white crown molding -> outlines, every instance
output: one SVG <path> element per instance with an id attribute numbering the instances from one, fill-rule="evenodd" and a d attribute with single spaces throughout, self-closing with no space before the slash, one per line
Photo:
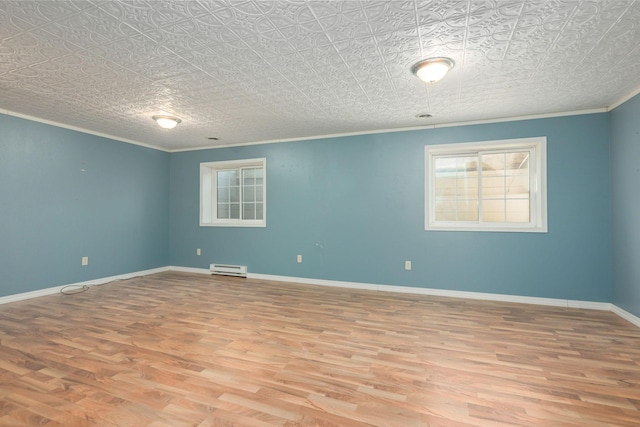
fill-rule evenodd
<path id="1" fill-rule="evenodd" d="M 97 132 L 44 119 L 19 113 L 4 109 L 0 109 L 0 113 L 49 125 L 76 131 L 147 148 L 170 153 L 207 150 L 224 148 L 304 141 L 379 134 L 441 128 L 517 121 L 581 115 L 607 112 L 639 93 L 640 89 L 626 97 L 619 103 L 608 108 L 604 108 L 532 115 L 470 121 L 435 124 L 397 128 L 320 135 L 305 137 L 246 142 L 242 143 L 218 145 L 180 149 L 166 149 L 137 141 Z"/>
<path id="2" fill-rule="evenodd" d="M 483 124 L 487 124 L 509 122 L 515 121 L 530 120 L 571 116 L 585 115 L 590 114 L 602 113 L 607 112 L 607 108 L 598 108 L 596 109 L 580 110 L 564 112 L 550 113 L 534 115 L 517 116 L 502 118 L 481 120 L 461 122 L 455 122 L 439 124 L 434 125 L 435 128 L 440 128 L 464 126 Z"/>
<path id="3" fill-rule="evenodd" d="M 73 126 L 62 123 L 39 118 L 37 117 L 11 111 L 4 109 L 0 109 L 0 112 L 7 115 L 41 123 L 57 127 L 75 131 L 100 137 L 126 143 L 165 152 L 169 152 L 170 151 L 159 147 L 133 140 L 119 137 L 113 135 L 97 132 L 91 130 Z"/>
<path id="4" fill-rule="evenodd" d="M 88 287 L 104 284 L 115 281 L 129 279 L 134 277 L 150 275 L 162 272 L 169 270 L 169 267 L 160 267 L 162 268 L 157 268 L 118 275 L 96 279 L 59 286 L 33 291 L 16 294 L 0 297 L 0 305 L 32 298 L 59 293 L 63 288 L 70 287 L 76 287 L 81 288 L 85 286 Z"/>
<path id="5" fill-rule="evenodd" d="M 637 95 L 640 94 L 640 87 L 638 87 L 638 88 L 622 98 L 616 102 L 610 105 L 607 109 L 608 112 L 613 110 L 631 99 Z"/>
<path id="6" fill-rule="evenodd" d="M 446 123 L 407 127 L 354 132 L 331 134 L 297 138 L 258 141 L 234 144 L 229 144 L 192 148 L 167 150 L 171 153 L 225 148 L 279 143 L 294 142 L 355 136 L 370 135 L 385 133 L 391 133 L 430 129 L 486 124 L 539 119 L 581 115 L 600 113 L 607 112 L 607 108 L 594 109 L 542 114 L 491 119 L 471 121 Z"/>

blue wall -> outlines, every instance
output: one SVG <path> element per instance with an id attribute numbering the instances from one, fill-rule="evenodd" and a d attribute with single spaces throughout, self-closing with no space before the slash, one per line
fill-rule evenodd
<path id="1" fill-rule="evenodd" d="M 249 265 L 250 272 L 322 279 L 610 302 L 612 286 L 611 174 L 609 158 L 609 114 L 597 114 L 249 146 L 175 153 L 171 154 L 0 114 L 0 296 L 170 265 L 205 268 L 213 261 Z M 424 145 L 525 137 L 548 136 L 548 183 L 549 233 L 424 232 Z M 267 228 L 199 227 L 199 162 L 256 157 L 267 157 Z M 614 111 L 614 152 L 620 159 L 637 158 L 637 125 L 631 116 L 639 111 L 637 99 Z M 617 263 L 615 303 L 637 314 L 638 294 L 633 292 L 639 273 L 632 262 Z M 628 259 L 637 259 L 640 237 L 630 243 L 626 232 L 617 225 L 616 252 L 632 244 Z M 617 166 L 614 175 L 614 195 L 629 192 L 635 195 L 622 202 L 636 204 L 637 188 L 622 189 Z M 413 261 L 413 271 L 403 271 L 404 260 Z M 90 256 L 90 266 L 80 266 L 81 256 Z M 627 178 L 636 177 L 637 169 L 627 169 Z M 630 215 L 626 217 L 629 227 L 637 232 Z M 296 254 L 303 254 L 304 263 L 296 264 Z M 202 256 L 196 256 L 196 248 L 202 248 Z"/>
<path id="2" fill-rule="evenodd" d="M 640 94 L 611 112 L 611 129 L 612 193 L 613 219 L 613 258 L 614 262 L 613 289 L 613 303 L 636 316 L 640 316 Z"/>
<path id="3" fill-rule="evenodd" d="M 171 210 L 170 257 L 172 265 L 206 268 L 212 261 L 248 265 L 249 272 L 322 279 L 593 301 L 611 301 L 612 264 L 609 150 L 609 115 L 597 114 L 433 129 L 175 153 L 171 155 Z M 527 137 L 548 136 L 548 233 L 424 232 L 424 145 Z M 267 157 L 267 228 L 199 227 L 199 162 L 256 157 Z M 404 260 L 412 260 L 413 271 L 404 271 Z M 296 264 L 296 254 L 302 254 L 304 263 Z M 202 256 L 196 256 L 196 248 L 202 248 Z"/>
<path id="4" fill-rule="evenodd" d="M 169 154 L 163 152 L 0 114 L 0 296 L 8 295 L 72 283 L 169 265 Z M 81 267 L 82 256 L 89 256 L 89 266 Z"/>

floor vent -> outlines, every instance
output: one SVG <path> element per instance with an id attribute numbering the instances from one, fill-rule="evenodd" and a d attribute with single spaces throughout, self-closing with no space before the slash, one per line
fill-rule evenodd
<path id="1" fill-rule="evenodd" d="M 212 274 L 222 275 L 243 277 L 247 277 L 247 266 L 234 265 L 220 264 L 210 264 L 210 270 Z"/>

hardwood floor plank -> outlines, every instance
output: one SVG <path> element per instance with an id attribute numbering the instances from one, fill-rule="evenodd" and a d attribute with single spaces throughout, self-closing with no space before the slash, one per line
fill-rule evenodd
<path id="1" fill-rule="evenodd" d="M 640 423 L 640 329 L 609 312 L 301 285 L 237 278 L 169 272 L 96 286 L 80 294 L 47 296 L 0 305 L 0 426 L 201 426 L 394 426 L 411 427 L 598 426 L 637 427 Z"/>

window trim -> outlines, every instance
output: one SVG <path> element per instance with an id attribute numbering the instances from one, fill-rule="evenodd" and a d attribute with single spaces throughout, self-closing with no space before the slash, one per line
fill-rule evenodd
<path id="1" fill-rule="evenodd" d="M 233 160 L 209 162 L 200 163 L 200 193 L 199 226 L 244 227 L 266 227 L 267 209 L 267 201 L 266 197 L 267 189 L 266 158 L 256 158 L 252 159 Z M 263 217 L 261 220 L 233 219 L 221 219 L 217 218 L 217 171 L 227 169 L 231 169 L 250 168 L 251 167 L 262 167 L 263 171 Z"/>
<path id="2" fill-rule="evenodd" d="M 548 232 L 547 217 L 547 180 L 546 151 L 547 137 L 534 137 L 528 138 L 431 145 L 425 145 L 425 231 L 473 231 L 496 232 L 533 232 L 544 233 Z M 439 156 L 460 156 L 495 150 L 502 151 L 511 149 L 516 150 L 532 150 L 534 159 L 530 159 L 530 223 L 491 223 L 444 221 L 435 221 L 435 180 L 433 174 L 435 158 Z"/>

